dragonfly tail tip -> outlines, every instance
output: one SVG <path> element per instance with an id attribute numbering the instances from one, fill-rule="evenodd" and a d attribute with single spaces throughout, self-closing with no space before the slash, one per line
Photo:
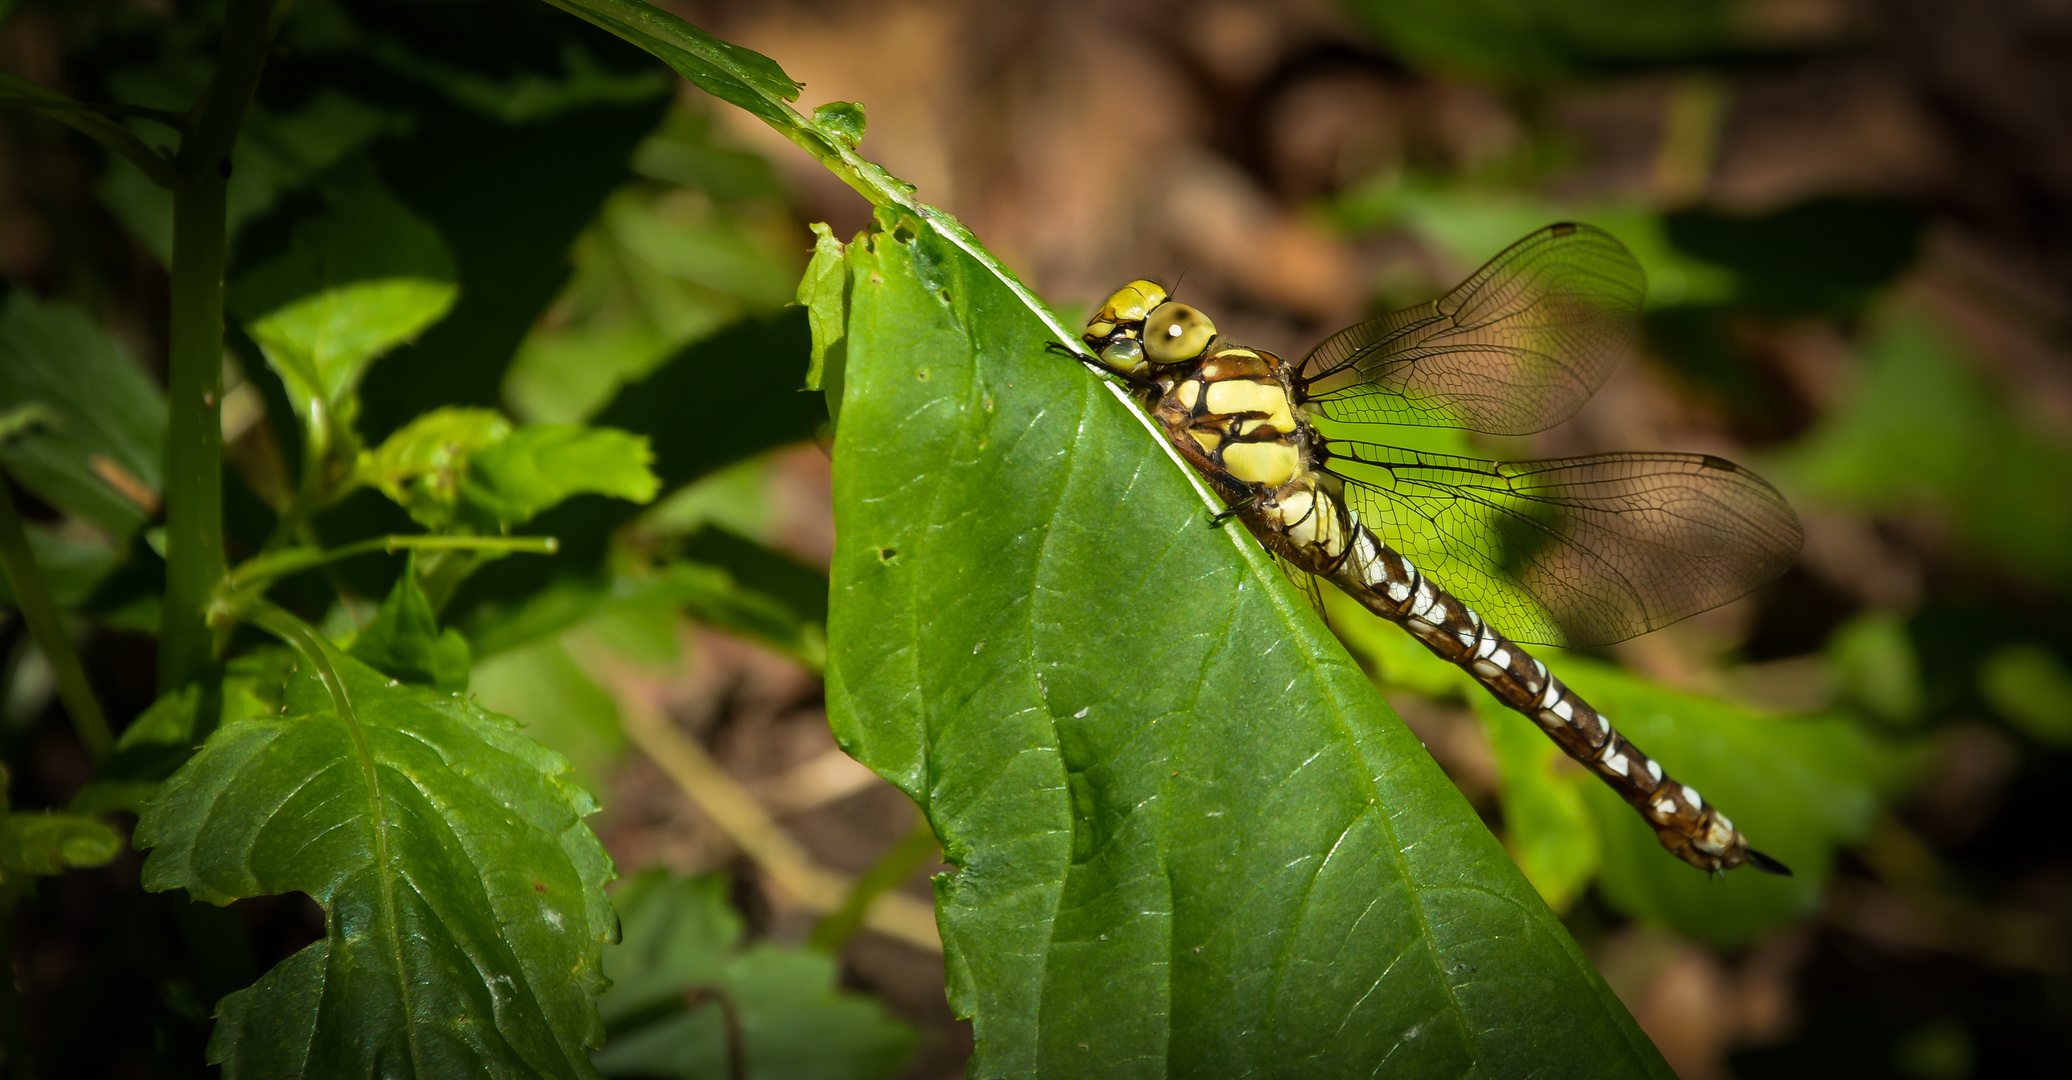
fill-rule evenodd
<path id="1" fill-rule="evenodd" d="M 1751 848 L 1746 851 L 1748 860 L 1755 868 L 1766 873 L 1786 877 L 1792 877 L 1793 873 L 1791 869 L 1781 862 L 1761 852 Z"/>

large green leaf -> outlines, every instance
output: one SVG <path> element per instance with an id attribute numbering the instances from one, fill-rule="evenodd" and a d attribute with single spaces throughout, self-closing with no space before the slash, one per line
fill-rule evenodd
<path id="1" fill-rule="evenodd" d="M 327 935 L 221 1003 L 209 1055 L 229 1077 L 508 1076 L 595 1076 L 584 1048 L 602 1040 L 593 996 L 602 990 L 600 947 L 616 937 L 616 921 L 602 888 L 611 864 L 582 819 L 596 804 L 565 778 L 568 762 L 520 735 L 514 723 L 454 696 L 400 684 L 309 636 L 303 647 L 321 651 L 315 663 L 305 654 L 288 682 L 283 710 L 228 721 L 165 785 L 138 822 L 137 843 L 153 848 L 142 875 L 149 890 L 180 888 L 212 903 L 299 890 L 326 909 Z"/>
<path id="2" fill-rule="evenodd" d="M 41 304 L 23 290 L 15 290 L 0 308 L 0 413 L 15 415 L 0 445 L 0 462 L 40 498 L 85 517 L 118 534 L 128 534 L 146 521 L 162 487 L 166 410 L 162 393 L 80 308 L 66 303 Z"/>
<path id="3" fill-rule="evenodd" d="M 959 870 L 939 886 L 952 1006 L 975 1021 L 974 1075 L 1368 1075 L 1383 1067 L 1406 1074 L 1668 1075 L 1658 1055 L 1456 791 L 1248 536 L 1212 526 L 1200 491 L 1107 385 L 1043 347 L 1051 333 L 1005 281 L 912 216 L 881 209 L 886 225 L 851 244 L 845 395 L 834 457 L 839 544 L 832 573 L 829 700 L 841 744 L 920 803 Z"/>
<path id="4" fill-rule="evenodd" d="M 868 998 L 838 989 L 835 958 L 806 949 L 762 944 L 744 946 L 742 921 L 727 903 L 725 877 L 673 878 L 657 867 L 626 883 L 614 897 L 625 926 L 624 945 L 607 953 L 606 969 L 614 986 L 600 1004 L 612 1037 L 595 1061 L 610 1076 L 702 1078 L 725 1075 L 728 1045 L 727 1009 L 735 1013 L 747 1076 L 764 1080 L 868 1080 L 893 1074 L 913 1051 L 915 1033 Z"/>
<path id="5" fill-rule="evenodd" d="M 917 799 L 960 870 L 938 892 L 953 1007 L 975 1020 L 974 1075 L 1442 1073 L 1668 1076 L 1659 1056 L 1450 784 L 1247 538 L 1205 526 L 1207 494 L 1108 387 L 1041 347 L 1070 334 L 952 218 L 914 202 L 911 189 L 858 155 L 851 137 L 791 110 L 768 64 L 636 0 L 549 0 L 659 55 L 697 85 L 760 116 L 874 202 L 887 226 L 850 251 L 849 287 L 810 289 L 818 323 L 843 326 L 841 422 L 835 448 L 838 537 L 830 610 L 829 710 L 844 746 Z M 846 315 L 823 307 L 846 292 Z"/>

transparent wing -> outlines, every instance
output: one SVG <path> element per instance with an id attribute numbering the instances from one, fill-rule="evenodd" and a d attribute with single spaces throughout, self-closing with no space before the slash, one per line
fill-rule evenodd
<path id="1" fill-rule="evenodd" d="M 1307 399 L 1332 419 L 1465 428 L 1491 434 L 1526 434 L 1546 429 L 1572 416 L 1637 343 L 1646 276 L 1619 240 L 1591 226 L 1564 222 L 1541 229 L 1503 251 L 1454 290 L 1437 300 L 1349 327 L 1322 342 L 1298 365 L 1297 380 Z"/>
<path id="2" fill-rule="evenodd" d="M 1804 534 L 1783 496 L 1758 476 L 1717 456 L 1673 453 L 1622 453 L 1508 463 L 1423 453 L 1372 444 L 1331 440 L 1324 465 L 1346 481 L 1345 500 L 1375 533 L 1510 637 L 1522 642 L 1583 647 L 1619 642 L 1739 597 L 1782 573 L 1799 551 Z"/>
<path id="3" fill-rule="evenodd" d="M 1276 553 L 1274 557 L 1280 569 L 1306 600 L 1309 605 L 1328 626 L 1330 622 L 1318 579 L 1295 562 Z"/>

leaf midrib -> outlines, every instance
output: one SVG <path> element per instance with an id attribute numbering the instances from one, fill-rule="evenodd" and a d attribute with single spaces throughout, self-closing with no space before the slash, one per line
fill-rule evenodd
<path id="1" fill-rule="evenodd" d="M 395 895 L 389 840 L 389 829 L 378 766 L 365 732 L 358 719 L 347 688 L 322 644 L 314 635 L 307 635 L 308 653 L 354 745 L 355 753 L 367 782 L 369 794 L 369 816 L 375 838 L 375 876 L 380 885 L 384 922 L 383 935 L 388 941 L 397 993 L 403 1005 L 404 1026 L 414 1074 L 426 1057 L 421 1046 L 409 979 L 405 975 L 405 956 Z"/>

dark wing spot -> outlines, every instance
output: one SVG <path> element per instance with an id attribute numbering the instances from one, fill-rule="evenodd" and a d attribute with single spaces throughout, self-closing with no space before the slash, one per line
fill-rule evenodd
<path id="1" fill-rule="evenodd" d="M 1559 222 L 1550 226 L 1549 230 L 1552 236 L 1561 237 L 1574 233 L 1578 227 L 1574 222 Z"/>
<path id="2" fill-rule="evenodd" d="M 1703 467 L 1729 472 L 1738 471 L 1738 466 L 1728 460 L 1711 455 L 1703 455 L 1701 463 Z"/>

